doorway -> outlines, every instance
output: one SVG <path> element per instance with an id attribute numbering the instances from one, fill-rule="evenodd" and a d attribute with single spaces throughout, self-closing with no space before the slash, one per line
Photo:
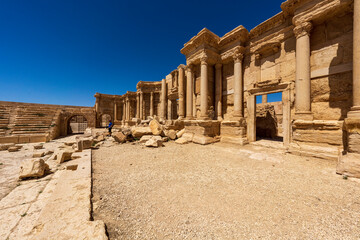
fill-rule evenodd
<path id="1" fill-rule="evenodd" d="M 282 142 L 284 146 L 288 146 L 290 143 L 290 120 L 291 116 L 290 111 L 290 91 L 286 86 L 285 89 L 279 89 L 266 91 L 266 89 L 253 89 L 254 92 L 248 97 L 248 113 L 249 115 L 247 131 L 249 143 L 265 139 L 266 140 Z"/>
<path id="2" fill-rule="evenodd" d="M 88 125 L 87 120 L 84 116 L 80 115 L 75 115 L 70 118 L 68 122 L 68 134 L 73 134 L 84 133 Z"/>
<path id="3" fill-rule="evenodd" d="M 112 120 L 110 115 L 108 114 L 103 114 L 101 117 L 100 126 L 103 127 L 107 127 L 109 123 L 110 120 Z"/>

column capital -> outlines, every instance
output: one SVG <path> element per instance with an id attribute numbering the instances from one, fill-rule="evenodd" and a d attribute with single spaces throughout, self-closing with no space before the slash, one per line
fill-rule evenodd
<path id="1" fill-rule="evenodd" d="M 189 71 L 192 72 L 193 70 L 193 65 L 191 64 L 192 65 L 187 65 L 185 69 L 188 73 Z"/>
<path id="2" fill-rule="evenodd" d="M 234 62 L 241 62 L 243 60 L 244 54 L 239 52 L 235 52 L 233 56 Z"/>
<path id="3" fill-rule="evenodd" d="M 208 63 L 207 64 L 208 58 L 207 56 L 204 56 L 200 58 L 201 65 L 207 65 Z"/>
<path id="4" fill-rule="evenodd" d="M 310 22 L 303 22 L 299 24 L 293 29 L 293 31 L 297 39 L 301 37 L 306 35 L 310 35 L 310 31 L 312 30 L 313 26 L 314 25 Z"/>
<path id="5" fill-rule="evenodd" d="M 153 96 L 154 92 L 150 91 L 152 92 L 150 92 L 151 96 Z"/>

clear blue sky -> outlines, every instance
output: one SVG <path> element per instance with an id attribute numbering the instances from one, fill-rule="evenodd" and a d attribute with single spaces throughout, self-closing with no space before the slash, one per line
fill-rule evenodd
<path id="1" fill-rule="evenodd" d="M 123 94 L 128 90 L 135 91 L 137 81 L 159 81 L 180 64 L 185 62 L 185 58 L 179 51 L 187 41 L 205 27 L 221 36 L 239 25 L 243 25 L 249 30 L 281 11 L 280 4 L 286 0 L 239 1 L 198 0 L 170 1 L 86 0 L 0 0 L 0 100 L 40 103 L 93 106 L 95 101 L 93 95 L 97 92 L 111 94 Z"/>

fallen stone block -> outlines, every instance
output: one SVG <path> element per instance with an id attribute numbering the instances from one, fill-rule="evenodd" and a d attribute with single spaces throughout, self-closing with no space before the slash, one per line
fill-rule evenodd
<path id="1" fill-rule="evenodd" d="M 72 154 L 74 152 L 66 151 L 61 151 L 57 154 L 56 161 L 57 159 L 58 163 L 62 163 L 66 161 L 71 160 Z"/>
<path id="2" fill-rule="evenodd" d="M 151 127 L 136 127 L 132 129 L 132 135 L 135 139 L 136 138 L 140 139 L 142 136 L 147 135 L 151 135 L 153 134 L 150 128 Z"/>
<path id="3" fill-rule="evenodd" d="M 163 128 L 161 124 L 155 119 L 154 119 L 152 120 L 151 120 L 149 124 L 149 128 L 150 128 L 153 135 L 161 135 L 163 131 Z"/>
<path id="4" fill-rule="evenodd" d="M 54 151 L 50 150 L 46 152 L 45 151 L 45 155 L 49 155 L 54 153 Z"/>
<path id="5" fill-rule="evenodd" d="M 69 142 L 65 142 L 64 145 L 69 146 L 71 146 L 77 142 L 71 141 Z"/>
<path id="6" fill-rule="evenodd" d="M 20 168 L 19 179 L 32 178 L 36 178 L 44 176 L 47 170 L 48 172 L 49 168 L 48 164 L 45 163 L 43 159 L 29 159 L 31 160 L 27 160 L 23 161 Z"/>
<path id="7" fill-rule="evenodd" d="M 189 141 L 190 142 L 193 140 L 194 134 L 190 132 L 185 132 L 182 137 L 183 138 Z"/>
<path id="8" fill-rule="evenodd" d="M 45 156 L 45 152 L 34 152 L 32 157 L 34 158 L 38 158 L 43 157 Z"/>
<path id="9" fill-rule="evenodd" d="M 9 143 L 7 144 L 0 144 L 0 151 L 3 151 L 8 150 L 9 147 L 12 147 L 16 145 L 13 143 Z"/>
<path id="10" fill-rule="evenodd" d="M 176 133 L 177 138 L 181 138 L 185 132 L 185 129 L 184 129 L 180 130 L 180 131 Z"/>
<path id="11" fill-rule="evenodd" d="M 340 153 L 336 171 L 339 174 L 346 175 L 350 177 L 360 178 L 360 154 L 352 153 L 348 153 L 344 155 Z"/>
<path id="12" fill-rule="evenodd" d="M 93 143 L 93 138 L 91 137 L 80 137 L 76 139 L 77 147 L 80 151 L 81 150 L 90 149 Z"/>
<path id="13" fill-rule="evenodd" d="M 176 131 L 171 129 L 171 130 L 166 131 L 166 136 L 170 138 L 168 139 L 175 140 L 176 138 Z"/>
<path id="14" fill-rule="evenodd" d="M 36 149 L 43 149 L 43 144 L 38 144 L 33 146 L 35 150 Z"/>
<path id="15" fill-rule="evenodd" d="M 155 148 L 159 147 L 163 145 L 162 142 L 163 141 L 155 138 L 152 138 L 146 142 L 145 145 L 147 147 L 155 147 Z"/>
<path id="16" fill-rule="evenodd" d="M 112 134 L 112 136 L 116 142 L 121 143 L 125 143 L 126 141 L 126 134 L 125 136 L 122 132 L 119 132 Z"/>
<path id="17" fill-rule="evenodd" d="M 185 138 L 180 138 L 176 140 L 175 139 L 175 143 L 180 144 L 186 144 L 190 142 Z"/>
<path id="18" fill-rule="evenodd" d="M 8 152 L 17 152 L 20 148 L 21 150 L 21 146 L 13 146 L 8 148 Z"/>
<path id="19" fill-rule="evenodd" d="M 153 137 L 152 135 L 144 135 L 144 137 L 143 135 L 139 141 L 139 143 L 145 143 Z"/>

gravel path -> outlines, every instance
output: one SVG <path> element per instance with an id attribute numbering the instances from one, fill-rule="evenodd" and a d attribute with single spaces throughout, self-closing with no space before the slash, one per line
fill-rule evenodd
<path id="1" fill-rule="evenodd" d="M 165 147 L 156 149 L 144 147 L 138 144 L 105 145 L 98 150 L 93 150 L 93 190 L 94 218 L 103 220 L 107 225 L 110 239 L 360 239 L 360 185 L 358 181 L 346 180 L 335 174 L 335 162 L 283 154 L 277 150 L 248 145 L 243 147 L 236 148 L 220 144 L 205 146 L 192 144 L 180 145 L 170 142 Z"/>

